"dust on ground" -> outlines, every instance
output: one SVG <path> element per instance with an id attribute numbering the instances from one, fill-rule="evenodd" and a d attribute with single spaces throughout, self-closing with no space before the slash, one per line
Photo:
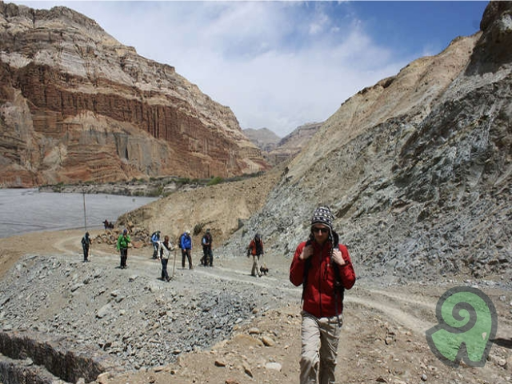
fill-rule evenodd
<path id="1" fill-rule="evenodd" d="M 375 282 L 358 281 L 353 289 L 346 292 L 342 334 L 340 342 L 336 383 L 392 383 L 396 384 L 425 382 L 438 383 L 510 383 L 512 372 L 512 304 L 512 292 L 496 288 L 492 282 L 467 281 L 462 277 L 439 281 L 435 286 L 419 282 L 400 285 L 380 285 Z M 236 325 L 230 338 L 219 343 L 211 348 L 182 354 L 176 362 L 165 366 L 126 372 L 115 376 L 102 376 L 97 380 L 114 384 L 179 383 L 297 383 L 299 375 L 300 333 L 300 288 L 295 288 L 286 280 L 289 260 L 283 259 L 265 260 L 271 272 L 268 277 L 252 278 L 252 288 L 263 295 L 273 288 L 296 293 L 283 296 L 280 308 L 255 313 L 250 324 Z M 436 324 L 435 309 L 439 297 L 449 288 L 458 285 L 477 285 L 488 294 L 497 308 L 499 325 L 497 335 L 486 365 L 479 369 L 462 364 L 459 368 L 448 367 L 438 360 L 430 350 L 424 332 Z M 84 231 L 67 230 L 56 232 L 33 233 L 0 240 L 0 274 L 1 278 L 24 255 L 61 255 L 72 258 L 80 258 L 80 239 Z M 190 273 L 209 274 L 216 279 L 231 278 L 239 274 L 241 279 L 251 279 L 241 271 L 250 271 L 251 261 L 244 257 L 228 259 L 216 259 L 214 268 L 197 268 Z M 101 244 L 92 247 L 92 265 L 100 255 L 108 255 L 117 263 L 117 253 L 112 246 Z M 152 248 L 131 249 L 133 256 L 149 257 Z M 104 231 L 92 229 L 91 234 L 93 238 Z M 137 257 L 133 257 L 132 263 L 135 270 Z M 208 286 L 198 286 L 197 290 L 208 289 Z M 168 289 L 180 289 L 170 284 Z M 193 262 L 198 265 L 198 254 Z"/>

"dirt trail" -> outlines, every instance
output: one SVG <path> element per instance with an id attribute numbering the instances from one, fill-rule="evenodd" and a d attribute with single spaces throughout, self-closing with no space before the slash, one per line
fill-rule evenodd
<path id="1" fill-rule="evenodd" d="M 484 368 L 460 370 L 445 366 L 431 352 L 425 340 L 425 331 L 437 324 L 435 309 L 439 297 L 450 287 L 463 284 L 462 278 L 449 283 L 438 282 L 438 286 L 416 284 L 377 286 L 369 284 L 364 279 L 357 282 L 354 288 L 346 293 L 342 340 L 339 350 L 339 367 L 336 382 L 365 384 L 377 381 L 398 384 L 419 382 L 424 374 L 429 382 L 440 383 L 462 382 L 471 383 L 505 383 L 511 380 L 506 361 L 510 359 L 510 371 L 512 371 L 512 355 L 506 344 L 494 344 L 487 364 Z M 264 382 L 286 384 L 296 383 L 298 379 L 298 365 L 300 350 L 300 306 L 301 288 L 293 286 L 288 280 L 289 260 L 265 259 L 270 271 L 268 276 L 257 278 L 250 276 L 251 260 L 245 257 L 215 258 L 213 268 L 195 266 L 193 271 L 181 268 L 181 255 L 177 249 L 175 279 L 166 285 L 163 292 L 180 290 L 180 284 L 186 284 L 191 273 L 201 277 L 200 282 L 209 282 L 212 286 L 221 281 L 235 283 L 239 290 L 251 288 L 263 296 L 271 292 L 282 308 L 255 315 L 251 325 L 236 327 L 232 337 L 206 351 L 197 351 L 184 354 L 176 363 L 162 368 L 129 372 L 109 379 L 109 384 L 184 383 L 233 383 Z M 82 260 L 80 243 L 82 231 L 71 230 L 24 235 L 0 240 L 1 260 L 1 276 L 14 265 L 22 254 L 50 255 L 57 258 Z M 154 279 L 160 274 L 160 262 L 151 258 L 152 248 L 129 249 L 127 273 Z M 485 287 L 485 291 L 491 296 L 499 314 L 498 340 L 509 340 L 512 333 L 511 292 Z M 116 268 L 119 263 L 119 256 L 115 247 L 104 244 L 97 244 L 92 246 L 91 266 L 103 268 Z M 264 346 L 260 339 L 262 335 L 272 338 L 274 346 Z M 194 265 L 198 263 L 201 254 L 196 248 L 193 253 Z M 208 285 L 194 287 L 188 284 L 186 289 L 208 290 Z M 278 363 L 282 369 L 268 368 L 268 363 Z M 93 238 L 102 231 L 90 231 Z M 174 258 L 168 268 L 171 274 Z M 23 243 L 23 252 L 19 251 Z"/>
<path id="2" fill-rule="evenodd" d="M 419 335 L 424 335 L 427 330 L 436 324 L 434 315 L 437 299 L 400 292 L 388 292 L 381 290 L 360 287 L 346 295 L 346 302 L 358 304 L 381 312 L 383 316 L 391 318 L 402 326 Z M 290 284 L 284 286 L 283 281 L 286 271 L 280 271 L 279 278 L 268 276 L 258 279 L 248 276 L 248 268 L 242 268 L 250 265 L 250 259 L 239 259 L 228 260 L 216 260 L 216 264 L 221 264 L 213 268 L 195 267 L 194 272 L 216 279 L 245 283 L 249 283 L 260 288 L 270 290 L 277 290 L 290 295 L 290 299 L 300 298 L 301 288 L 294 287 Z M 149 248 L 137 249 L 130 248 L 129 253 L 128 264 L 136 263 L 137 274 L 143 274 L 148 277 L 153 276 L 160 266 L 159 262 L 146 256 L 151 252 Z M 119 261 L 119 255 L 114 253 L 104 246 L 93 246 L 91 258 L 94 262 L 104 266 L 111 266 Z M 54 245 L 64 255 L 81 254 L 81 249 L 75 245 L 80 244 L 81 236 L 72 235 L 58 239 Z M 176 268 L 179 273 L 183 273 L 181 266 L 181 256 L 178 248 L 171 257 L 176 257 Z M 432 314 L 428 320 L 421 317 L 422 311 L 428 311 Z M 171 275 L 174 261 L 173 259 L 169 264 L 168 270 Z M 101 256 L 94 258 L 94 254 Z M 229 263 L 230 267 L 224 266 Z"/>

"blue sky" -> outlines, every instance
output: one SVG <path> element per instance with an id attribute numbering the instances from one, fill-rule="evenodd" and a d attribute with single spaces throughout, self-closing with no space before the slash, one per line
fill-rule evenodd
<path id="1" fill-rule="evenodd" d="M 216 101 L 231 108 L 243 128 L 268 128 L 283 137 L 302 124 L 323 121 L 332 115 L 348 97 L 386 77 L 395 75 L 411 61 L 424 56 L 438 54 L 456 37 L 470 35 L 478 31 L 483 12 L 488 2 L 406 1 L 301 2 L 239 1 L 222 2 L 176 1 L 141 2 L 101 1 L 14 1 L 35 8 L 50 8 L 55 5 L 65 5 L 93 19 L 108 33 L 125 45 L 133 46 L 141 56 L 174 66 L 179 73 Z"/>

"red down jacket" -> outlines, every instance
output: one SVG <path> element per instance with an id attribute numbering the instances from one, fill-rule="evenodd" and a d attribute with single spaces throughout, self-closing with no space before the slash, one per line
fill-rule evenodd
<path id="1" fill-rule="evenodd" d="M 315 241 L 311 241 L 314 251 L 311 257 L 311 266 L 308 272 L 307 283 L 304 291 L 303 304 L 303 310 L 313 315 L 318 318 L 335 316 L 343 312 L 343 305 L 341 296 L 337 294 L 338 306 L 337 304 L 338 313 L 336 313 L 335 297 L 334 292 L 334 284 L 336 279 L 334 268 L 339 268 L 341 282 L 345 289 L 350 289 L 354 285 L 356 277 L 348 251 L 345 245 L 339 244 L 339 248 L 345 261 L 346 265 L 331 264 L 330 259 L 331 242 L 326 242 L 323 246 Z M 304 272 L 306 261 L 298 259 L 307 243 L 303 241 L 296 249 L 290 269 L 290 281 L 296 286 L 302 285 L 304 279 Z"/>

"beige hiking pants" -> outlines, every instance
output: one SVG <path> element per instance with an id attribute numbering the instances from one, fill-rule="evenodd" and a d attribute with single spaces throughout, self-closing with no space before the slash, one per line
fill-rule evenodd
<path id="1" fill-rule="evenodd" d="M 335 383 L 335 373 L 338 345 L 341 328 L 338 324 L 338 319 L 336 316 L 329 318 L 318 318 L 302 310 L 302 326 L 301 330 L 302 342 L 300 366 L 300 384 L 331 384 Z M 340 323 L 342 323 L 342 318 L 340 314 Z"/>
<path id="2" fill-rule="evenodd" d="M 259 261 L 260 255 L 253 255 L 253 264 L 251 272 L 251 275 L 256 276 L 260 276 L 261 274 L 259 265 Z"/>

